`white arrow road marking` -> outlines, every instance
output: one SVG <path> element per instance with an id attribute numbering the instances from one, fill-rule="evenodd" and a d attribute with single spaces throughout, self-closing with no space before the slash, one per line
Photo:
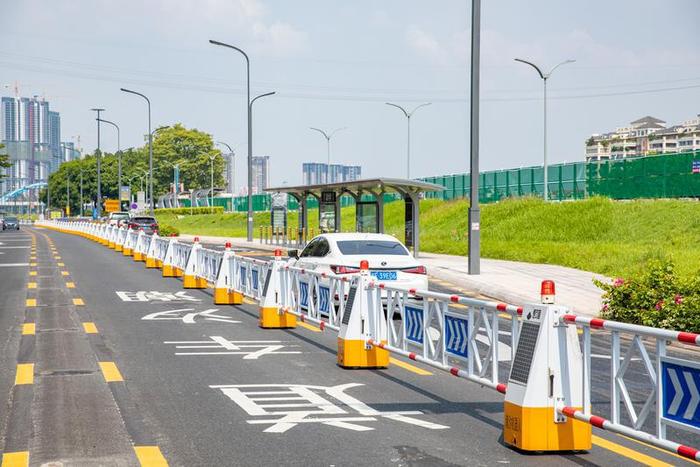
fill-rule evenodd
<path id="1" fill-rule="evenodd" d="M 690 392 L 691 394 L 691 398 L 688 405 L 686 410 L 683 416 L 686 419 L 691 420 L 695 412 L 700 401 L 700 393 L 699 393 L 692 374 L 691 372 L 684 372 L 684 376 Z"/>
<path id="2" fill-rule="evenodd" d="M 668 373 L 672 383 L 675 391 L 675 395 L 667 412 L 671 415 L 675 415 L 678 411 L 679 407 L 684 395 L 682 389 L 680 382 L 676 373 L 676 370 L 672 368 L 668 368 Z"/>

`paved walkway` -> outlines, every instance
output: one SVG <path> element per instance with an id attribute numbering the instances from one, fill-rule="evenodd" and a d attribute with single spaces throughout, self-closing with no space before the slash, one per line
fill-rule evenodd
<path id="1" fill-rule="evenodd" d="M 542 280 L 547 279 L 554 280 L 556 287 L 557 303 L 570 307 L 573 313 L 591 316 L 597 316 L 602 305 L 601 292 L 593 283 L 594 278 L 606 280 L 605 276 L 562 266 L 489 259 L 481 259 L 481 275 L 468 276 L 467 257 L 421 252 L 420 259 L 427 268 L 430 276 L 449 282 L 463 289 L 509 303 L 520 305 L 527 303 L 540 303 L 540 285 Z M 249 242 L 241 238 L 232 238 L 199 236 L 202 243 L 221 244 L 231 242 L 233 247 L 262 249 L 271 251 L 280 247 L 262 244 L 258 241 Z M 192 235 L 180 235 L 183 240 L 190 241 L 195 237 Z"/>

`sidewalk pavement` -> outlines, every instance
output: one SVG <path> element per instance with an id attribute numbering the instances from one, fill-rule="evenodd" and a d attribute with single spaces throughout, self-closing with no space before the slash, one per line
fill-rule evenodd
<path id="1" fill-rule="evenodd" d="M 601 291 L 593 283 L 593 279 L 609 281 L 605 276 L 586 271 L 555 265 L 529 263 L 481 258 L 481 275 L 468 275 L 468 262 L 466 257 L 450 255 L 420 252 L 420 260 L 426 267 L 430 276 L 450 283 L 464 290 L 486 296 L 499 301 L 517 305 L 540 302 L 540 289 L 541 281 L 547 279 L 555 281 L 556 290 L 556 303 L 569 307 L 572 313 L 590 316 L 597 316 L 602 306 Z M 273 251 L 278 248 L 286 249 L 281 246 L 262 244 L 258 241 L 249 242 L 243 238 L 235 238 L 199 236 L 200 242 L 222 245 L 230 241 L 233 248 L 252 248 Z M 179 237 L 186 241 L 192 241 L 195 236 L 183 234 Z"/>

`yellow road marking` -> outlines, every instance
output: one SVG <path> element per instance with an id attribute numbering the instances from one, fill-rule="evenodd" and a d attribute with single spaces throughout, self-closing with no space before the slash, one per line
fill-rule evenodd
<path id="1" fill-rule="evenodd" d="M 244 297 L 243 300 L 244 303 L 249 304 L 255 304 L 257 303 L 253 300 L 246 297 Z"/>
<path id="2" fill-rule="evenodd" d="M 503 319 L 511 319 L 511 315 L 504 313 L 499 313 L 499 315 L 498 316 Z"/>
<path id="3" fill-rule="evenodd" d="M 268 252 L 248 251 L 242 251 L 244 252 L 240 252 L 236 253 L 237 255 L 242 256 L 273 256 L 274 252 Z"/>
<path id="4" fill-rule="evenodd" d="M 56 259 L 62 259 L 60 258 L 62 257 L 58 256 L 53 257 Z"/>
<path id="5" fill-rule="evenodd" d="M 37 300 L 35 299 L 26 299 L 26 307 L 36 307 L 37 305 Z"/>
<path id="6" fill-rule="evenodd" d="M 97 328 L 94 322 L 84 322 L 82 323 L 85 333 L 90 334 L 97 334 L 98 332 Z"/>
<path id="7" fill-rule="evenodd" d="M 35 271 L 30 271 L 29 274 L 31 276 L 37 276 L 37 272 Z"/>
<path id="8" fill-rule="evenodd" d="M 73 298 L 73 304 L 77 306 L 81 306 L 85 305 L 84 301 L 80 298 Z"/>
<path id="9" fill-rule="evenodd" d="M 4 453 L 2 459 L 2 467 L 24 467 L 29 465 L 29 451 L 22 451 L 20 452 Z"/>
<path id="10" fill-rule="evenodd" d="M 135 453 L 142 467 L 166 467 L 169 465 L 160 450 L 158 446 L 134 446 Z"/>
<path id="11" fill-rule="evenodd" d="M 36 327 L 35 323 L 24 323 L 22 327 L 22 335 L 34 335 Z"/>
<path id="12" fill-rule="evenodd" d="M 671 464 L 666 463 L 650 456 L 638 452 L 631 449 L 595 435 L 593 435 L 592 440 L 593 444 L 640 463 L 644 465 L 656 467 L 671 466 Z"/>
<path id="13" fill-rule="evenodd" d="M 106 382 L 120 382 L 124 380 L 119 370 L 114 362 L 98 362 Z"/>
<path id="14" fill-rule="evenodd" d="M 469 307 L 463 304 L 456 303 L 451 305 L 457 308 L 463 308 L 465 309 Z"/>
<path id="15" fill-rule="evenodd" d="M 68 276 L 69 274 L 69 272 L 67 271 L 61 271 L 61 275 L 64 276 Z"/>
<path id="16" fill-rule="evenodd" d="M 16 372 L 15 385 L 20 385 L 33 384 L 34 363 L 25 363 L 23 364 L 18 364 Z"/>
<path id="17" fill-rule="evenodd" d="M 313 332 L 323 332 L 317 327 L 304 322 L 301 322 L 297 321 L 297 325 L 298 325 Z"/>
<path id="18" fill-rule="evenodd" d="M 37 260 L 37 257 L 35 256 L 30 256 L 30 260 Z"/>
<path id="19" fill-rule="evenodd" d="M 37 287 L 37 283 L 35 282 L 30 282 L 27 284 L 27 288 L 30 289 L 36 289 Z"/>
<path id="20" fill-rule="evenodd" d="M 35 267 L 37 266 L 37 263 L 36 262 L 32 262 L 31 261 L 30 266 Z"/>
<path id="21" fill-rule="evenodd" d="M 66 282 L 66 284 L 65 284 L 67 288 L 75 288 L 75 286 L 74 282 Z"/>
<path id="22" fill-rule="evenodd" d="M 60 267 L 64 267 L 65 265 L 64 263 L 60 262 L 56 264 Z"/>
<path id="23" fill-rule="evenodd" d="M 390 357 L 389 361 L 392 364 L 422 376 L 427 376 L 432 375 L 432 372 L 423 369 L 408 363 L 401 360 Z"/>
<path id="24" fill-rule="evenodd" d="M 677 457 L 689 463 L 696 465 L 700 465 L 700 462 L 688 459 L 688 458 L 681 456 L 677 454 L 646 443 L 623 435 L 618 434 L 618 436 L 645 446 L 646 447 L 651 448 L 672 456 Z"/>

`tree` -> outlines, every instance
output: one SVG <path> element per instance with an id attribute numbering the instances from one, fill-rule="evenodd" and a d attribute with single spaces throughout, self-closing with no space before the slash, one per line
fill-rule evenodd
<path id="1" fill-rule="evenodd" d="M 8 154 L 4 152 L 4 145 L 0 144 L 0 168 L 4 169 L 7 168 L 11 167 L 12 164 L 9 161 L 9 156 Z M 4 170 L 0 170 L 0 180 L 6 177 Z"/>

